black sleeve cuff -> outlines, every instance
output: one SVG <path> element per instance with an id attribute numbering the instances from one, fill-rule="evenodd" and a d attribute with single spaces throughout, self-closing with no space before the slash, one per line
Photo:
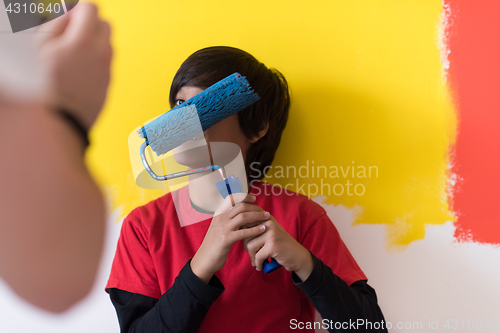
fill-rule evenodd
<path id="1" fill-rule="evenodd" d="M 197 277 L 192 271 L 190 265 L 191 259 L 186 264 L 182 269 L 179 274 L 177 278 L 183 281 L 185 285 L 188 290 L 199 302 L 208 307 L 220 296 L 225 289 L 223 285 L 216 275 L 212 277 L 208 284 L 207 284 Z"/>
<path id="2" fill-rule="evenodd" d="M 335 322 L 349 322 L 352 320 L 363 319 L 367 322 L 376 322 L 383 323 L 384 317 L 377 303 L 377 298 L 374 290 L 363 280 L 356 281 L 350 286 L 338 276 L 325 264 L 311 253 L 313 260 L 313 269 L 310 275 L 305 281 L 301 281 L 299 277 L 293 273 L 292 276 L 293 283 L 299 287 L 307 296 L 313 305 L 323 318 Z M 378 329 L 371 329 L 365 328 L 360 330 L 360 332 L 388 332 L 383 326 Z M 329 331 L 337 331 L 335 328 L 331 327 Z"/>
<path id="3" fill-rule="evenodd" d="M 313 259 L 313 269 L 310 275 L 306 280 L 307 281 L 303 281 L 292 271 L 292 279 L 293 283 L 306 293 L 306 295 L 312 295 L 316 293 L 320 287 L 322 283 L 323 273 L 324 267 L 324 263 L 320 260 L 311 252 L 310 252 Z"/>

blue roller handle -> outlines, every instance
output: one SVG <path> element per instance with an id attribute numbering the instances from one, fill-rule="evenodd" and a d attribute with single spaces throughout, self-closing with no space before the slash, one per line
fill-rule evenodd
<path id="1" fill-rule="evenodd" d="M 263 264 L 263 270 L 265 274 L 270 273 L 277 269 L 281 267 L 281 265 L 273 258 L 272 257 L 270 261 L 265 260 Z"/>
<path id="2" fill-rule="evenodd" d="M 226 179 L 216 183 L 216 187 L 217 187 L 222 197 L 225 199 L 227 195 L 234 193 L 239 193 L 243 192 L 243 188 L 241 182 L 238 178 L 233 175 L 229 175 Z M 282 266 L 273 258 L 270 258 L 270 261 L 266 260 L 263 263 L 263 270 L 265 274 L 272 272 Z"/>

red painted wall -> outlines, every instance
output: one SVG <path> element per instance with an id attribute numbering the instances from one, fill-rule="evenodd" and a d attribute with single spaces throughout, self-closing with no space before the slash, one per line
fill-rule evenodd
<path id="1" fill-rule="evenodd" d="M 455 189 L 453 206 L 458 215 L 455 236 L 460 241 L 470 241 L 495 244 L 500 244 L 500 18 L 500 1 L 492 0 L 473 1 L 467 0 L 446 0 L 445 3 L 451 6 L 451 23 L 449 31 L 450 66 L 449 77 L 456 104 L 459 122 L 453 173 L 458 175 L 459 181 Z"/>

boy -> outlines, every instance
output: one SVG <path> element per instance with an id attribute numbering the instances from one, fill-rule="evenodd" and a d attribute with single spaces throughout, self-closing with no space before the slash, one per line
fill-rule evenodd
<path id="1" fill-rule="evenodd" d="M 124 221 L 107 290 L 116 309 L 122 332 L 148 332 L 159 331 L 188 332 L 282 332 L 304 327 L 311 332 L 316 308 L 329 325 L 324 327 L 335 331 L 334 323 L 344 324 L 359 319 L 374 322 L 383 321 L 374 290 L 366 284 L 366 278 L 346 248 L 324 210 L 306 197 L 289 192 L 278 195 L 266 188 L 272 186 L 258 181 L 264 176 L 264 167 L 271 165 L 287 120 L 290 101 L 286 80 L 278 71 L 269 69 L 246 52 L 231 47 L 212 47 L 197 51 L 183 63 L 174 78 L 170 93 L 171 106 L 178 105 L 235 71 L 245 76 L 261 99 L 246 109 L 216 124 L 204 133 L 207 142 L 230 142 L 238 145 L 244 158 L 247 174 L 252 183 L 250 194 L 239 204 L 231 208 L 227 197 L 225 201 L 218 193 L 198 193 L 191 185 L 181 213 L 195 216 L 200 222 L 184 227 L 180 226 L 170 193 L 134 210 Z M 284 268 L 266 275 L 261 270 L 263 261 L 269 257 L 276 259 Z M 214 200 L 220 208 L 213 215 L 204 213 L 206 207 L 214 207 Z"/>

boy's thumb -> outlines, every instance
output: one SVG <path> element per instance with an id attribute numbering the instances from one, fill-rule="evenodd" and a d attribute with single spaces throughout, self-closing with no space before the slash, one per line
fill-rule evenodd
<path id="1" fill-rule="evenodd" d="M 249 197 L 250 196 L 245 193 L 235 193 L 227 196 L 219 207 L 214 214 L 214 216 L 220 215 L 221 214 L 227 211 L 233 207 L 231 199 L 232 199 L 235 205 L 235 206 Z"/>

